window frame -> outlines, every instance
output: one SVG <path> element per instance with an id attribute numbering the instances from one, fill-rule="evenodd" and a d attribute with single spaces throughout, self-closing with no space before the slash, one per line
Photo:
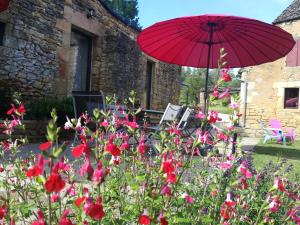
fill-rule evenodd
<path id="1" fill-rule="evenodd" d="M 300 91 L 300 87 L 285 87 L 284 89 L 283 104 L 283 108 L 286 109 L 299 109 L 299 101 Z M 287 95 L 286 93 L 287 89 L 298 89 L 298 100 L 297 107 L 290 107 L 286 105 L 287 98 L 286 95 Z"/>

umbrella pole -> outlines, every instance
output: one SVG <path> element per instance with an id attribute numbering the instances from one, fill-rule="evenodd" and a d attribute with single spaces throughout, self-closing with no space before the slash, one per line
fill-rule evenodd
<path id="1" fill-rule="evenodd" d="M 212 23 L 208 23 L 208 26 L 210 26 L 210 30 L 208 46 L 208 52 L 207 67 L 205 81 L 205 88 L 204 97 L 203 114 L 205 114 L 206 115 L 208 111 L 207 98 L 208 100 L 208 80 L 209 70 L 211 50 L 212 45 L 213 31 L 213 26 L 216 24 Z"/>

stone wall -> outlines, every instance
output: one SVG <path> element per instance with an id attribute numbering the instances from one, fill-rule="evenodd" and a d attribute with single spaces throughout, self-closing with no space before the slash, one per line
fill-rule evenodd
<path id="1" fill-rule="evenodd" d="M 0 20 L 6 24 L 5 36 L 4 41 L 4 46 L 0 46 L 0 78 L 2 82 L 4 81 L 6 85 L 0 87 L 2 89 L 11 89 L 11 91 L 18 91 L 23 92 L 26 97 L 38 97 L 42 95 L 49 95 L 53 94 L 52 81 L 57 74 L 58 63 L 57 58 L 57 49 L 60 45 L 62 37 L 61 32 L 55 28 L 56 20 L 63 17 L 63 2 L 58 0 L 54 0 L 46 2 L 43 0 L 16 0 L 11 2 L 11 5 L 7 11 L 0 13 Z"/>
<path id="2" fill-rule="evenodd" d="M 248 68 L 243 72 L 243 78 L 249 82 L 248 85 L 247 111 L 246 116 L 246 134 L 250 136 L 263 137 L 262 130 L 257 120 L 262 120 L 267 126 L 270 119 L 275 118 L 281 121 L 281 123 L 286 130 L 289 127 L 295 128 L 296 136 L 299 140 L 300 124 L 300 109 L 284 109 L 284 88 L 293 87 L 300 88 L 300 67 L 286 67 L 286 57 L 285 57 L 274 62 Z M 300 37 L 300 20 L 292 22 L 279 24 L 280 27 L 289 32 L 296 38 Z"/>
<path id="3" fill-rule="evenodd" d="M 142 106 L 145 106 L 146 94 L 145 90 L 147 61 L 151 59 L 155 64 L 155 69 L 153 75 L 151 95 L 151 108 L 163 110 L 168 102 L 179 103 L 179 81 L 181 69 L 179 66 L 167 65 L 151 58 L 142 53 L 137 45 L 136 40 L 139 31 L 122 21 L 114 15 L 98 0 L 14 0 L 7 11 L 0 13 L 0 21 L 7 23 L 4 46 L 0 46 L 0 78 L 11 88 L 11 92 L 16 91 L 23 92 L 26 98 L 52 96 L 63 97 L 71 94 L 74 80 L 74 50 L 70 46 L 72 29 L 80 30 L 92 38 L 92 49 L 91 90 L 96 91 L 102 90 L 106 94 L 110 95 L 115 94 L 124 97 L 133 89 L 137 92 Z M 96 14 L 91 18 L 87 18 L 87 13 L 92 8 Z M 7 91 L 7 87 L 1 85 L 0 90 Z"/>

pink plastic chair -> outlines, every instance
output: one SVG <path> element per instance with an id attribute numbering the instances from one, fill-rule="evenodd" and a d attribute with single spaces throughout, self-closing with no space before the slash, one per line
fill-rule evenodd
<path id="1" fill-rule="evenodd" d="M 294 142 L 295 137 L 294 128 L 286 128 L 288 129 L 288 133 L 287 134 L 283 133 L 283 136 L 286 138 L 284 139 L 289 138 L 291 143 L 295 143 Z M 270 118 L 269 123 L 272 128 L 282 129 L 282 126 L 279 120 L 275 119 L 271 119 Z M 274 131 L 273 130 L 274 134 L 278 135 L 278 131 Z M 277 140 L 278 142 L 282 140 Z"/>

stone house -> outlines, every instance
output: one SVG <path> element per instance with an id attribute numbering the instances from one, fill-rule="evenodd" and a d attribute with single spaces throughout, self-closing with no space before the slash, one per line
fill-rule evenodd
<path id="1" fill-rule="evenodd" d="M 254 137 L 262 137 L 262 130 L 257 120 L 262 120 L 267 126 L 270 119 L 277 118 L 285 128 L 291 127 L 295 129 L 295 134 L 299 139 L 300 125 L 300 113 L 299 100 L 300 78 L 300 0 L 294 0 L 282 13 L 281 15 L 277 17 L 273 23 L 293 35 L 295 39 L 296 43 L 292 51 L 286 56 L 274 62 L 269 63 L 244 69 L 242 73 L 242 78 L 248 82 L 246 108 L 246 127 L 245 131 L 247 135 Z M 242 88 L 241 98 L 243 101 L 245 94 L 245 86 L 243 83 Z M 244 107 L 240 110 L 244 114 Z M 245 105 L 242 101 L 242 106 Z"/>
<path id="2" fill-rule="evenodd" d="M 125 20 L 113 12 L 100 0 L 11 0 L 10 4 L 8 9 L 0 13 L 0 91 L 20 91 L 28 100 L 49 96 L 55 96 L 59 97 L 70 96 L 72 91 L 97 91 L 101 90 L 107 95 L 115 94 L 122 97 L 126 96 L 130 90 L 135 90 L 143 107 L 162 110 L 169 102 L 178 103 L 179 99 L 181 67 L 160 62 L 143 54 L 136 43 L 137 36 L 140 30 L 132 26 Z"/>

